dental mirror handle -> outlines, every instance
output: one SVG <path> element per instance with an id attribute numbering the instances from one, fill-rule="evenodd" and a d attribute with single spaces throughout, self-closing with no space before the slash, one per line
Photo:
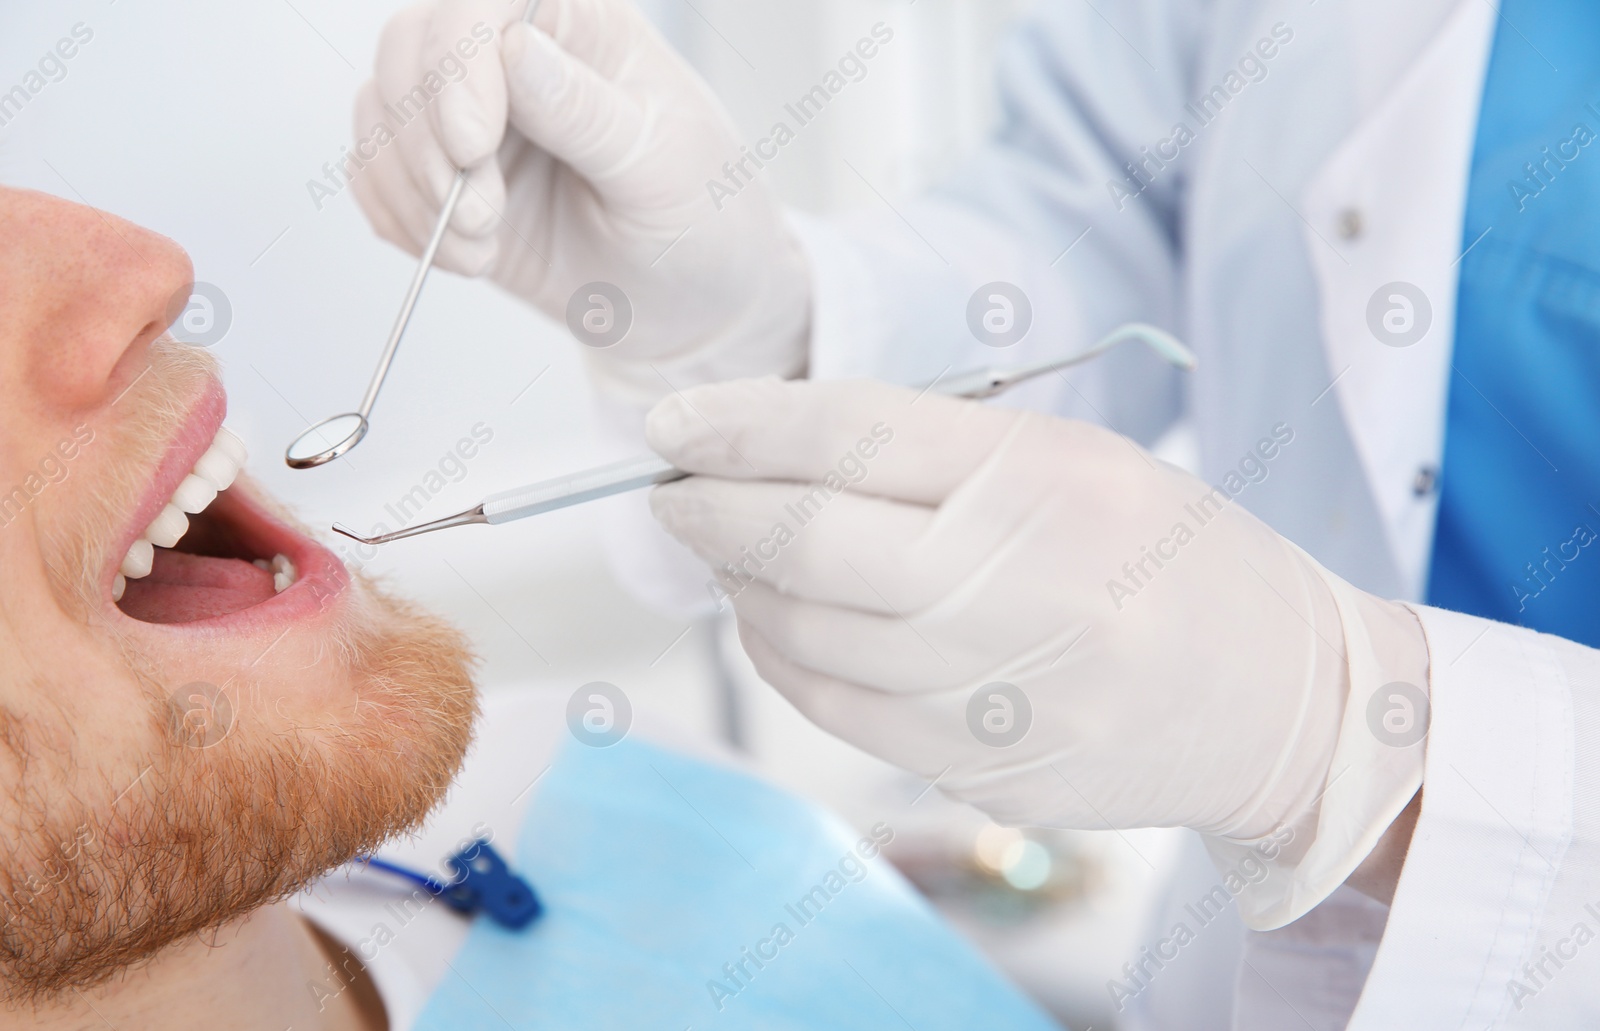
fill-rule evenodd
<path id="1" fill-rule="evenodd" d="M 430 238 L 419 259 L 419 263 L 372 379 L 356 412 L 364 419 L 368 419 L 391 366 L 443 239 L 466 187 L 468 174 L 465 168 L 457 172 L 444 202 Z M 524 23 L 531 24 L 541 0 L 529 0 L 523 19 Z"/>
<path id="2" fill-rule="evenodd" d="M 474 508 L 434 521 L 371 537 L 362 537 L 338 524 L 331 527 L 335 532 L 367 545 L 376 545 L 457 526 L 475 524 L 500 524 L 614 495 L 686 478 L 688 474 L 655 455 L 633 458 L 535 483 L 490 496 Z"/>
<path id="3" fill-rule="evenodd" d="M 418 266 L 392 329 L 377 367 L 357 411 L 362 418 L 369 418 L 381 388 L 389 371 L 442 241 L 467 182 L 467 172 L 463 170 L 457 172 L 429 241 L 421 255 Z"/>
<path id="4" fill-rule="evenodd" d="M 492 524 L 508 522 L 621 493 L 683 479 L 690 475 L 658 457 L 649 454 L 518 488 L 488 497 L 480 506 L 486 523 Z M 1068 357 L 1017 368 L 980 370 L 929 385 L 932 392 L 970 399 L 993 397 L 1020 383 L 1085 361 L 1131 338 L 1144 341 L 1177 366 L 1194 368 L 1194 357 L 1183 344 L 1156 327 L 1135 323 L 1121 326 L 1084 351 Z"/>

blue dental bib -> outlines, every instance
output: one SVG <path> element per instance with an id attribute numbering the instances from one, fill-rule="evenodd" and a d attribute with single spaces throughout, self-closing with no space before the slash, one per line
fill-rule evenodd
<path id="1" fill-rule="evenodd" d="M 570 743 L 542 782 L 521 829 L 514 866 L 536 886 L 547 912 L 520 934 L 480 919 L 417 1023 L 418 1031 L 473 1029 L 586 1029 L 592 1031 L 759 1029 L 766 1031 L 878 1031 L 910 1025 L 920 1031 L 1044 1031 L 1059 1028 L 953 933 L 878 852 L 894 831 L 889 821 L 860 836 L 809 804 L 744 775 L 629 739 L 603 750 Z"/>

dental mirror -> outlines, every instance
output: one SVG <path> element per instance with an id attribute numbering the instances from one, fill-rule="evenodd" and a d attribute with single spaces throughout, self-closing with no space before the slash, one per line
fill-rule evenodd
<path id="1" fill-rule="evenodd" d="M 331 417 L 307 429 L 292 442 L 286 453 L 286 462 L 291 468 L 302 469 L 313 468 L 343 456 L 358 444 L 367 433 L 369 426 L 368 420 L 358 413 L 348 413 Z"/>
<path id="2" fill-rule="evenodd" d="M 369 418 L 421 293 L 422 289 L 467 183 L 467 170 L 458 170 L 427 244 L 420 256 L 418 265 L 370 384 L 357 411 L 331 417 L 304 430 L 286 449 L 285 461 L 293 469 L 309 469 L 328 463 L 348 453 L 364 438 L 370 427 Z M 529 0 L 522 20 L 530 25 L 541 0 Z"/>
<path id="3" fill-rule="evenodd" d="M 416 271 L 375 372 L 357 412 L 334 416 L 307 429 L 292 442 L 286 452 L 286 462 L 292 469 L 314 468 L 345 455 L 364 438 L 369 428 L 369 417 L 421 293 L 422 289 L 466 183 L 466 171 L 460 171 L 456 176 L 429 241 L 423 251 Z"/>

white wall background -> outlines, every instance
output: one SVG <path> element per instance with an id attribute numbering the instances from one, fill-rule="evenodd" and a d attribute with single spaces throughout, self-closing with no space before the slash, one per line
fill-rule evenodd
<path id="1" fill-rule="evenodd" d="M 439 273 L 430 282 L 375 416 L 373 435 L 347 460 L 314 472 L 290 472 L 278 456 L 307 422 L 355 407 L 414 264 L 371 234 L 348 192 L 316 211 L 306 186 L 350 139 L 350 108 L 393 0 L 273 0 L 235 5 L 189 0 L 54 0 L 49 4 L 8 3 L 0 15 L 0 92 L 12 87 L 75 22 L 90 25 L 95 37 L 0 134 L 0 183 L 35 188 L 109 210 L 175 238 L 191 252 L 199 280 L 217 284 L 233 304 L 232 327 L 214 350 L 224 363 L 234 426 L 253 451 L 252 472 L 317 526 L 340 520 L 365 529 L 409 491 L 476 422 L 495 434 L 463 479 L 433 499 L 422 518 L 443 516 L 497 490 L 584 465 L 600 457 L 572 344 L 558 328 L 487 286 Z M 644 6 L 725 99 L 748 138 L 756 138 L 878 20 L 894 26 L 897 38 L 856 85 L 770 167 L 771 181 L 789 203 L 820 213 L 875 201 L 846 160 L 890 197 L 927 185 L 980 137 L 993 116 L 992 63 L 995 42 L 1022 0 L 642 0 Z M 619 684 L 640 708 L 668 714 L 697 733 L 721 732 L 716 649 L 731 637 L 641 609 L 616 586 L 602 561 L 593 510 L 571 510 L 495 529 L 471 528 L 400 544 L 361 560 L 366 568 L 469 628 L 482 655 L 485 687 L 530 686 L 566 693 L 593 679 Z M 963 923 L 1059 1012 L 1103 1026 L 1104 981 L 1129 949 L 1141 878 L 1115 843 L 1082 846 L 1100 872 L 1100 890 L 1053 922 L 992 926 L 973 918 Z M 913 812 L 905 807 L 921 788 L 804 725 L 734 659 L 748 743 L 770 774 L 868 823 L 892 805 L 912 832 L 969 834 L 983 821 L 933 795 Z M 1140 849 L 1159 856 L 1167 841 L 1152 837 Z"/>

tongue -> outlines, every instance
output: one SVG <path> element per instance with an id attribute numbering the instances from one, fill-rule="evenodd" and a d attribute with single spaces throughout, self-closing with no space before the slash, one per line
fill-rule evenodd
<path id="1" fill-rule="evenodd" d="M 241 559 L 206 557 L 157 548 L 150 576 L 128 582 L 119 606 L 128 616 L 151 623 L 185 623 L 224 615 L 245 609 L 274 597 L 273 575 Z"/>

